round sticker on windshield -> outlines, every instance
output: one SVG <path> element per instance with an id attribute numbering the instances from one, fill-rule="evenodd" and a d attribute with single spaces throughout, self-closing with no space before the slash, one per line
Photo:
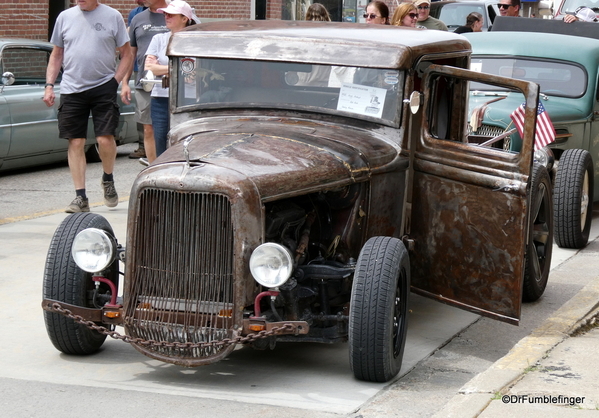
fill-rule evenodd
<path id="1" fill-rule="evenodd" d="M 188 74 L 192 73 L 195 67 L 195 60 L 191 58 L 184 58 L 182 59 L 181 60 L 181 69 L 184 74 Z"/>

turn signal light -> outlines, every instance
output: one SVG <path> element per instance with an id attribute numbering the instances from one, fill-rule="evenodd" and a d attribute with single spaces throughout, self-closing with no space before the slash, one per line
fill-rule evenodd
<path id="1" fill-rule="evenodd" d="M 251 324 L 250 323 L 249 328 L 251 331 L 255 331 L 257 332 L 262 331 L 266 329 L 266 326 L 261 324 Z"/>

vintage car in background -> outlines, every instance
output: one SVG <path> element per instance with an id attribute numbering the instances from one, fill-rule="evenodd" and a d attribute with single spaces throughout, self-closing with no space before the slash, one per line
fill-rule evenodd
<path id="1" fill-rule="evenodd" d="M 47 333 L 57 350 L 69 354 L 90 354 L 98 350 L 108 335 L 125 340 L 148 357 L 183 366 L 199 366 L 225 359 L 239 343 L 258 349 L 274 348 L 277 342 L 348 342 L 351 369 L 357 379 L 382 382 L 395 378 L 401 367 L 408 320 L 408 298 L 411 291 L 469 311 L 518 325 L 522 300 L 537 300 L 547 285 L 537 273 L 551 263 L 551 227 L 543 235 L 549 251 L 537 251 L 537 225 L 551 225 L 551 197 L 549 177 L 543 166 L 533 166 L 532 138 L 539 90 L 534 83 L 469 71 L 470 43 L 462 36 L 447 32 L 378 25 L 268 20 L 203 23 L 176 33 L 169 42 L 171 131 L 169 149 L 138 175 L 131 191 L 126 246 L 119 244 L 107 220 L 96 213 L 68 215 L 55 232 L 47 257 L 43 305 Z M 519 91 L 526 108 L 525 140 L 518 153 L 467 143 L 468 82 L 486 82 Z M 119 260 L 125 263 L 121 298 L 119 292 Z M 124 327 L 124 334 L 114 331 L 115 324 Z"/>
<path id="2" fill-rule="evenodd" d="M 556 129 L 556 140 L 537 155 L 549 169 L 554 185 L 555 242 L 561 247 L 582 248 L 587 244 L 592 218 L 592 202 L 599 200 L 599 143 L 596 139 L 599 135 L 599 123 L 596 118 L 599 113 L 599 39 L 548 33 L 502 30 L 499 24 L 490 33 L 466 34 L 474 49 L 470 69 L 539 83 L 541 101 Z M 482 120 L 475 122 L 474 133 L 480 136 L 495 136 L 514 126 L 509 116 L 519 105 L 518 99 L 504 89 L 486 89 L 474 83 L 471 87 L 470 113 L 476 111 Z M 530 20 L 535 20 L 540 29 L 544 28 L 549 32 L 556 26 L 560 29 L 578 27 L 590 35 L 599 31 L 592 23 L 576 22 L 570 25 L 560 21 L 544 21 L 540 19 L 529 19 L 526 25 L 520 27 L 533 25 Z M 511 151 L 519 151 L 522 145 L 520 135 L 516 132 L 497 144 Z M 508 23 L 518 22 L 518 18 L 511 18 Z"/>
<path id="3" fill-rule="evenodd" d="M 500 14 L 497 5 L 497 1 L 489 0 L 443 0 L 432 2 L 430 6 L 430 16 L 434 17 L 443 21 L 447 26 L 449 31 L 455 31 L 458 27 L 466 25 L 466 17 L 473 12 L 479 12 L 483 17 L 483 24 L 482 31 L 488 31 L 489 27 L 493 24 L 494 18 Z"/>
<path id="4" fill-rule="evenodd" d="M 0 171 L 4 171 L 58 162 L 67 160 L 68 141 L 58 137 L 57 114 L 60 91 L 60 77 L 55 81 L 56 104 L 50 108 L 41 100 L 44 94 L 47 64 L 53 45 L 49 43 L 35 40 L 0 38 L 0 73 L 2 77 L 0 83 Z M 117 138 L 117 144 L 137 142 L 138 138 L 137 128 L 134 120 L 135 104 L 125 105 L 119 99 L 121 118 Z M 88 131 L 86 150 L 89 161 L 100 161 L 93 129 L 93 125 L 90 120 Z"/>

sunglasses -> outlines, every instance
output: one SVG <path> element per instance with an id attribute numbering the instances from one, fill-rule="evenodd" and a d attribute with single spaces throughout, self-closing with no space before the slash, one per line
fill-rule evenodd
<path id="1" fill-rule="evenodd" d="M 416 13 L 409 13 L 408 16 L 413 19 L 418 18 L 418 14 Z"/>
<path id="2" fill-rule="evenodd" d="M 497 4 L 497 7 L 500 9 L 507 9 L 513 5 L 509 4 Z"/>
<path id="3" fill-rule="evenodd" d="M 427 6 L 418 6 L 417 8 L 420 10 L 425 10 L 429 9 L 429 8 L 428 4 Z"/>
<path id="4" fill-rule="evenodd" d="M 365 13 L 363 16 L 365 18 L 375 19 L 376 18 L 381 16 L 376 16 L 378 15 L 372 13 L 370 14 Z"/>

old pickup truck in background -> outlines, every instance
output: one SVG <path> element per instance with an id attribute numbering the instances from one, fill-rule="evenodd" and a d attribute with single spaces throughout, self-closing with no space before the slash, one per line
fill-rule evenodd
<path id="1" fill-rule="evenodd" d="M 394 378 L 400 371 L 406 336 L 410 291 L 514 325 L 519 321 L 522 300 L 538 300 L 547 284 L 538 278 L 551 260 L 551 191 L 547 171 L 533 164 L 533 135 L 539 89 L 533 83 L 469 71 L 470 45 L 464 36 L 438 31 L 342 23 L 272 21 L 231 21 L 196 25 L 173 35 L 168 48 L 171 122 L 170 147 L 138 176 L 130 194 L 126 246 L 120 245 L 104 217 L 91 213 L 69 215 L 56 231 L 48 255 L 44 281 L 45 323 L 51 341 L 62 353 L 87 354 L 98 351 L 107 335 L 123 339 L 151 358 L 184 366 L 198 366 L 222 360 L 239 344 L 273 349 L 277 342 L 348 342 L 351 368 L 357 379 L 383 382 Z M 526 111 L 525 137 L 519 153 L 469 142 L 466 124 L 470 81 L 490 83 L 520 92 Z M 119 263 L 125 263 L 121 297 Z M 124 335 L 113 330 L 116 325 L 124 327 Z"/>

